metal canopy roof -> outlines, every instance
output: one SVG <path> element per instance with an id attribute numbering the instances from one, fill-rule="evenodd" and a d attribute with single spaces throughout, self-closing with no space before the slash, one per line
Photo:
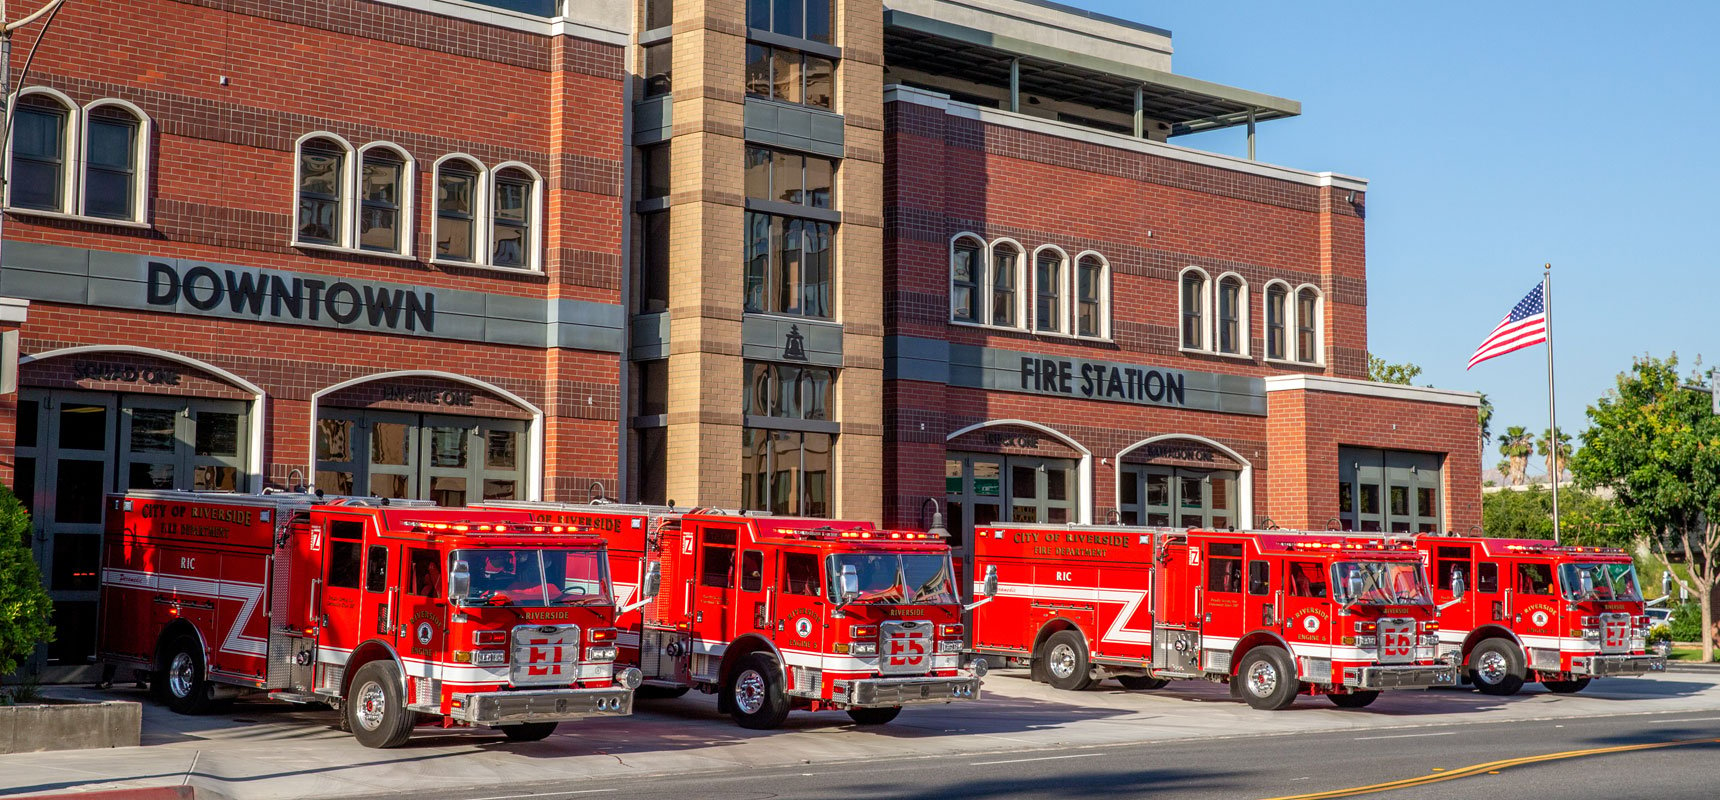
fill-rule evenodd
<path id="1" fill-rule="evenodd" d="M 1019 60 L 1020 92 L 1133 115 L 1136 89 L 1141 88 L 1142 108 L 1148 118 L 1172 123 L 1172 136 L 1246 123 L 1252 110 L 1256 122 L 1300 115 L 1300 102 L 1025 41 L 888 9 L 885 13 L 885 65 L 906 67 L 990 86 L 1010 86 L 1011 63 Z"/>

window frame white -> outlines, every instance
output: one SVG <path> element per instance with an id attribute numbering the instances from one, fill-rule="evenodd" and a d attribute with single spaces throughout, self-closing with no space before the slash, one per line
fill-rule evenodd
<path id="1" fill-rule="evenodd" d="M 415 260 L 415 238 L 416 162 L 405 147 L 386 140 L 370 142 L 357 149 L 352 194 L 352 220 L 353 248 L 362 254 L 386 257 L 395 256 Z M 401 164 L 398 212 L 399 246 L 393 251 L 368 249 L 363 246 L 361 227 L 364 204 L 363 189 L 363 170 L 366 157 L 374 150 L 390 151 Z"/>
<path id="2" fill-rule="evenodd" d="M 1294 288 L 1289 297 L 1291 308 L 1295 311 L 1291 316 L 1291 347 L 1287 352 L 1293 363 L 1308 366 L 1325 366 L 1325 357 L 1324 292 L 1314 283 L 1303 283 Z M 1314 336 L 1312 360 L 1300 359 L 1300 297 L 1304 290 L 1312 291 L 1314 295 L 1313 321 L 1312 330 Z"/>
<path id="3" fill-rule="evenodd" d="M 21 107 L 23 98 L 34 95 L 45 95 L 60 106 L 65 115 L 65 124 L 61 136 L 62 165 L 60 172 L 60 206 L 54 210 L 16 207 L 12 202 L 13 155 L 17 138 L 11 135 L 7 136 L 4 167 L 6 179 L 4 205 L 6 211 L 19 214 L 74 218 L 80 218 L 81 203 L 78 198 L 78 179 L 82 136 L 80 132 L 81 107 L 67 95 L 48 87 L 36 86 L 22 89 L 11 99 L 14 112 Z"/>
<path id="4" fill-rule="evenodd" d="M 986 250 L 987 270 L 985 276 L 986 315 L 989 326 L 1005 330 L 1021 331 L 1030 329 L 1028 318 L 1030 309 L 1027 305 L 1031 276 L 1028 272 L 1029 251 L 1018 241 L 1009 237 L 1001 237 L 989 243 Z M 995 277 L 992 267 L 996 262 L 998 250 L 1004 247 L 1013 248 L 1017 257 L 1012 274 L 1013 310 L 1013 322 L 1009 324 L 998 324 L 992 314 L 992 301 L 995 290 Z"/>
<path id="5" fill-rule="evenodd" d="M 1207 271 L 1197 266 L 1189 265 L 1178 272 L 1175 288 L 1177 299 L 1176 335 L 1179 350 L 1185 352 L 1209 353 L 1214 351 L 1213 342 L 1213 301 L 1214 281 Z M 1200 318 L 1197 328 L 1201 341 L 1194 345 L 1188 344 L 1185 338 L 1186 296 L 1184 286 L 1190 273 L 1197 273 L 1202 281 L 1199 300 L 1200 306 Z"/>
<path id="6" fill-rule="evenodd" d="M 1078 338 L 1096 341 L 1111 341 L 1112 270 L 1108 260 L 1102 253 L 1089 249 L 1080 252 L 1073 260 L 1068 281 L 1070 288 L 1067 313 L 1070 334 Z M 1099 262 L 1098 329 L 1094 334 L 1084 334 L 1079 331 L 1078 314 L 1081 301 L 1078 295 L 1080 263 L 1090 257 Z"/>
<path id="7" fill-rule="evenodd" d="M 1262 290 L 1261 301 L 1263 328 L 1263 360 L 1276 363 L 1300 363 L 1295 360 L 1294 338 L 1296 333 L 1294 325 L 1295 309 L 1295 291 L 1288 282 L 1282 279 L 1273 279 L 1266 282 Z M 1284 291 L 1284 299 L 1285 307 L 1282 315 L 1284 343 L 1284 356 L 1274 356 L 1271 351 L 1272 319 L 1271 313 L 1272 291 L 1276 286 Z"/>
<path id="8" fill-rule="evenodd" d="M 111 224 L 146 224 L 151 214 L 148 201 L 151 170 L 153 121 L 140 107 L 128 101 L 117 98 L 99 98 L 85 105 L 79 112 L 79 127 L 76 166 L 76 216 Z M 133 159 L 132 216 L 124 218 L 117 218 L 92 215 L 87 212 L 87 178 L 89 167 L 88 154 L 91 111 L 108 106 L 118 107 L 132 117 L 138 128 L 132 145 Z"/>
<path id="9" fill-rule="evenodd" d="M 505 161 L 490 167 L 483 181 L 485 195 L 483 235 L 484 257 L 480 264 L 491 269 L 513 272 L 543 273 L 543 250 L 545 213 L 544 180 L 540 173 L 529 165 L 518 161 Z M 517 170 L 529 178 L 529 187 L 527 232 L 528 244 L 525 255 L 526 263 L 521 266 L 503 266 L 494 264 L 494 192 L 501 174 L 509 170 Z"/>
<path id="10" fill-rule="evenodd" d="M 990 299 L 990 248 L 983 238 L 974 233 L 964 231 L 950 237 L 947 248 L 948 264 L 949 320 L 955 324 L 974 326 L 991 326 Z M 958 316 L 955 298 L 955 263 L 957 248 L 964 240 L 970 242 L 975 249 L 975 261 L 971 266 L 976 272 L 972 275 L 974 314 L 974 319 L 964 319 Z"/>
<path id="11" fill-rule="evenodd" d="M 1034 249 L 1029 264 L 1030 290 L 1029 309 L 1032 318 L 1027 331 L 1037 335 L 1072 337 L 1072 322 L 1071 315 L 1073 262 L 1066 251 L 1057 245 L 1045 244 Z M 1042 253 L 1053 251 L 1059 256 L 1061 263 L 1057 282 L 1059 286 L 1055 302 L 1060 314 L 1058 327 L 1051 329 L 1041 328 L 1039 317 L 1039 284 L 1038 265 Z"/>
<path id="12" fill-rule="evenodd" d="M 357 151 L 346 138 L 328 131 L 312 131 L 301 136 L 296 140 L 293 150 L 293 176 L 289 222 L 289 243 L 294 247 L 348 251 L 353 250 L 352 243 L 355 233 L 353 206 Z M 305 145 L 318 140 L 327 140 L 337 145 L 343 153 L 339 183 L 343 193 L 337 201 L 335 217 L 341 226 L 334 243 L 301 240 L 299 234 L 299 205 L 302 188 L 302 164 Z"/>
<path id="13" fill-rule="evenodd" d="M 481 160 L 461 151 L 440 156 L 432 165 L 429 213 L 431 238 L 429 244 L 429 255 L 431 264 L 469 268 L 487 268 L 488 240 L 489 170 Z M 461 162 L 475 178 L 472 202 L 471 218 L 472 230 L 471 237 L 472 259 L 466 260 L 441 256 L 438 251 L 440 227 L 440 181 L 443 171 L 450 162 Z"/>
<path id="14" fill-rule="evenodd" d="M 1251 337 L 1250 288 L 1247 280 L 1236 271 L 1226 271 L 1211 282 L 1209 307 L 1211 311 L 1209 340 L 1210 352 L 1215 355 L 1232 358 L 1251 359 Z M 1234 278 L 1238 287 L 1238 296 L 1236 304 L 1238 329 L 1237 334 L 1238 349 L 1234 351 L 1221 350 L 1220 326 L 1222 322 L 1219 316 L 1223 283 Z"/>

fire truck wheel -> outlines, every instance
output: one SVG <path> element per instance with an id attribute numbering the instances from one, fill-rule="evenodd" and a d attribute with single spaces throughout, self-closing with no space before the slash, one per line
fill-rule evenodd
<path id="1" fill-rule="evenodd" d="M 1095 682 L 1091 676 L 1091 669 L 1085 644 L 1080 634 L 1071 630 L 1063 630 L 1053 634 L 1043 643 L 1040 657 L 1045 665 L 1045 672 L 1052 687 L 1068 691 L 1081 691 L 1090 688 Z"/>
<path id="2" fill-rule="evenodd" d="M 1120 676 L 1116 679 L 1123 688 L 1134 691 L 1145 691 L 1162 689 L 1169 684 L 1169 680 L 1154 678 L 1147 676 Z"/>
<path id="3" fill-rule="evenodd" d="M 761 653 L 755 653 L 744 657 L 739 661 L 724 688 L 726 707 L 731 709 L 731 715 L 741 727 L 756 730 L 768 730 L 780 727 L 790 711 L 789 700 L 783 692 L 781 670 L 770 657 Z"/>
<path id="4" fill-rule="evenodd" d="M 1562 694 L 1569 694 L 1581 691 L 1589 684 L 1591 679 L 1587 677 L 1565 681 L 1543 681 L 1543 686 L 1550 692 Z"/>
<path id="5" fill-rule="evenodd" d="M 1288 653 L 1276 646 L 1260 646 L 1251 650 L 1244 656 L 1234 680 L 1242 682 L 1240 692 L 1243 698 L 1251 707 L 1261 710 L 1277 710 L 1286 708 L 1293 704 L 1300 687 L 1293 663 Z"/>
<path id="6" fill-rule="evenodd" d="M 209 711 L 213 704 L 210 695 L 202 649 L 196 640 L 190 637 L 182 637 L 171 643 L 165 652 L 162 668 L 157 674 L 155 683 L 160 699 L 176 713 L 190 715 L 202 714 Z"/>
<path id="7" fill-rule="evenodd" d="M 886 724 L 892 721 L 898 716 L 902 709 L 901 707 L 890 707 L 886 708 L 857 708 L 849 709 L 847 713 L 857 725 L 879 725 Z"/>
<path id="8" fill-rule="evenodd" d="M 558 723 L 552 722 L 543 722 L 503 726 L 500 729 L 509 742 L 531 742 L 540 741 L 546 738 L 556 730 Z"/>
<path id="9" fill-rule="evenodd" d="M 402 680 L 399 667 L 391 661 L 382 660 L 369 662 L 360 667 L 352 681 L 344 705 L 350 728 L 356 740 L 364 746 L 374 748 L 391 748 L 406 742 L 416 721 L 415 714 L 406 707 L 401 686 Z"/>
<path id="10" fill-rule="evenodd" d="M 1366 707 L 1375 701 L 1380 695 L 1380 691 L 1360 691 L 1344 694 L 1331 694 L 1327 696 L 1337 707 L 1349 709 Z"/>
<path id="11" fill-rule="evenodd" d="M 1503 639 L 1489 639 L 1477 646 L 1470 654 L 1468 674 L 1471 680 L 1482 693 L 1495 696 L 1507 696 L 1516 694 L 1525 683 L 1525 669 L 1524 658 L 1520 648 L 1513 642 Z"/>

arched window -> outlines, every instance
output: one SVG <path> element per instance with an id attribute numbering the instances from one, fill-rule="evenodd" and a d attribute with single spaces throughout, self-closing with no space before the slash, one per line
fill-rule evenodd
<path id="1" fill-rule="evenodd" d="M 1016 327 L 1019 323 L 1017 318 L 1019 277 L 1023 261 L 1021 248 L 1010 241 L 999 241 L 991 248 L 990 273 L 990 323 L 997 326 Z"/>
<path id="2" fill-rule="evenodd" d="M 125 221 L 142 221 L 146 204 L 148 119 L 142 112 L 124 101 L 103 100 L 86 107 L 82 185 L 82 213 L 86 216 Z"/>
<path id="3" fill-rule="evenodd" d="M 518 167 L 499 168 L 494 173 L 490 236 L 491 266 L 531 269 L 535 264 L 535 247 L 534 230 L 537 181 L 535 176 Z"/>
<path id="4" fill-rule="evenodd" d="M 76 115 L 73 106 L 56 91 L 24 92 L 18 99 L 12 122 L 8 205 L 17 208 L 70 214 L 71 176 L 68 167 Z"/>
<path id="5" fill-rule="evenodd" d="M 1065 317 L 1063 305 L 1065 273 L 1067 258 L 1063 252 L 1053 247 L 1043 247 L 1035 255 L 1035 311 L 1034 328 L 1038 331 L 1061 333 L 1066 330 Z"/>
<path id="6" fill-rule="evenodd" d="M 297 152 L 298 203 L 294 241 L 301 243 L 337 246 L 344 246 L 345 227 L 346 171 L 351 148 L 343 141 L 331 136 L 313 135 L 300 140 Z"/>
<path id="7" fill-rule="evenodd" d="M 478 257 L 478 231 L 476 226 L 482 169 L 476 162 L 461 158 L 447 158 L 436 166 L 436 215 L 433 236 L 436 248 L 435 258 L 459 262 L 475 262 Z"/>
<path id="8" fill-rule="evenodd" d="M 1265 297 L 1266 358 L 1283 360 L 1288 358 L 1287 346 L 1288 342 L 1288 287 L 1281 282 L 1273 282 L 1267 286 Z"/>
<path id="9" fill-rule="evenodd" d="M 1206 350 L 1206 320 L 1205 311 L 1207 292 L 1207 275 L 1197 268 L 1189 268 L 1182 273 L 1180 286 L 1181 347 L 1186 349 L 1199 350 Z"/>
<path id="10" fill-rule="evenodd" d="M 358 192 L 360 201 L 358 242 L 361 249 L 381 252 L 405 254 L 410 252 L 410 235 L 412 176 L 409 156 L 390 145 L 368 145 L 362 151 Z"/>
<path id="11" fill-rule="evenodd" d="M 1321 319 L 1320 292 L 1312 286 L 1305 286 L 1298 289 L 1296 295 L 1296 360 L 1306 363 L 1318 363 L 1320 359 L 1319 327 Z"/>
<path id="12" fill-rule="evenodd" d="M 953 240 L 951 258 L 951 316 L 955 321 L 979 324 L 986 323 L 983 290 L 985 271 L 983 245 L 976 237 L 961 235 Z"/>
<path id="13" fill-rule="evenodd" d="M 1108 293 L 1108 268 L 1104 259 L 1096 253 L 1085 253 L 1078 257 L 1075 276 L 1074 315 L 1075 331 L 1078 336 L 1101 337 L 1106 335 L 1108 327 L 1106 300 Z"/>
<path id="14" fill-rule="evenodd" d="M 1238 275 L 1230 274 L 1220 278 L 1217 284 L 1215 321 L 1216 327 L 1216 348 L 1218 352 L 1228 354 L 1243 354 L 1247 351 L 1246 338 L 1248 334 L 1245 315 L 1246 299 L 1246 285 Z"/>

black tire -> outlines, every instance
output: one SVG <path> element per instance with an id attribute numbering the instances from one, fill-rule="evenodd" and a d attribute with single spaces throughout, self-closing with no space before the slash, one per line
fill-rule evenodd
<path id="1" fill-rule="evenodd" d="M 1363 708 L 1373 703 L 1380 695 L 1380 691 L 1358 691 L 1345 694 L 1328 694 L 1329 699 L 1340 708 L 1352 709 Z"/>
<path id="2" fill-rule="evenodd" d="M 202 647 L 194 637 L 185 636 L 176 639 L 165 649 L 163 659 L 152 686 L 160 700 L 178 714 L 195 715 L 207 713 L 213 706 Z"/>
<path id="3" fill-rule="evenodd" d="M 1581 691 L 1588 686 L 1591 680 L 1588 676 L 1572 680 L 1554 681 L 1543 681 L 1543 686 L 1550 692 L 1561 694 L 1572 694 Z"/>
<path id="4" fill-rule="evenodd" d="M 555 731 L 559 723 L 551 722 L 538 722 L 504 726 L 500 729 L 509 742 L 532 742 L 544 740 Z"/>
<path id="5" fill-rule="evenodd" d="M 1154 678 L 1149 676 L 1120 676 L 1116 679 L 1123 688 L 1133 691 L 1146 691 L 1162 689 L 1169 684 L 1170 680 Z"/>
<path id="6" fill-rule="evenodd" d="M 1526 667 L 1521 649 L 1517 644 L 1507 639 L 1493 638 L 1484 641 L 1472 650 L 1468 660 L 1467 673 L 1471 681 L 1481 693 L 1493 696 L 1509 696 L 1518 693 L 1524 684 L 1526 675 Z"/>
<path id="7" fill-rule="evenodd" d="M 635 699 L 673 699 L 681 697 L 688 693 L 691 687 L 669 687 L 649 685 L 641 685 L 635 692 Z"/>
<path id="8" fill-rule="evenodd" d="M 887 707 L 883 708 L 854 708 L 846 711 L 856 725 L 879 725 L 886 724 L 892 721 L 898 716 L 902 709 L 901 707 Z"/>
<path id="9" fill-rule="evenodd" d="M 1276 646 L 1260 646 L 1251 650 L 1243 657 L 1233 681 L 1240 681 L 1239 693 L 1250 706 L 1259 710 L 1281 710 L 1293 704 L 1300 688 L 1293 660 L 1285 650 Z"/>
<path id="10" fill-rule="evenodd" d="M 391 661 L 382 660 L 369 662 L 360 667 L 350 683 L 343 710 L 353 736 L 361 745 L 372 748 L 393 748 L 406 742 L 416 721 L 416 715 L 405 706 L 400 668 Z"/>
<path id="11" fill-rule="evenodd" d="M 1067 691 L 1080 691 L 1088 689 L 1096 683 L 1091 676 L 1091 667 L 1086 646 L 1082 636 L 1074 630 L 1062 630 L 1051 635 L 1042 645 L 1037 659 L 1044 663 L 1044 671 L 1050 685 L 1055 688 Z"/>
<path id="12" fill-rule="evenodd" d="M 773 659 L 761 652 L 742 657 L 723 686 L 722 705 L 730 710 L 731 715 L 740 727 L 755 730 L 770 730 L 780 727 L 786 719 L 790 710 L 789 700 L 783 690 L 781 669 Z"/>

